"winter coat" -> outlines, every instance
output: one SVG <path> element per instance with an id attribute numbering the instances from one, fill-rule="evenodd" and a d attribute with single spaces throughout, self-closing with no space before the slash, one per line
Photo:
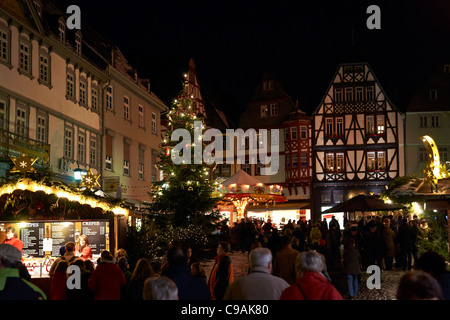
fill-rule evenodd
<path id="1" fill-rule="evenodd" d="M 290 284 L 294 284 L 296 281 L 295 262 L 296 258 L 299 253 L 299 251 L 292 249 L 292 247 L 288 245 L 282 249 L 277 253 L 273 262 L 273 272 L 274 276 L 280 277 L 286 281 Z"/>
<path id="2" fill-rule="evenodd" d="M 311 244 L 314 245 L 318 245 L 321 238 L 322 238 L 322 234 L 318 227 L 313 227 L 311 230 L 310 234 Z"/>
<path id="3" fill-rule="evenodd" d="M 279 300 L 281 294 L 289 285 L 286 281 L 279 277 L 274 276 L 270 274 L 265 270 L 261 268 L 255 268 L 252 272 L 232 283 L 228 288 L 223 299 L 224 300 Z"/>
<path id="4" fill-rule="evenodd" d="M 361 256 L 359 250 L 354 246 L 348 246 L 347 248 L 346 246 L 343 255 L 343 272 L 346 274 L 357 275 L 361 274 Z"/>
<path id="5" fill-rule="evenodd" d="M 281 295 L 280 300 L 343 300 L 342 296 L 334 286 L 320 273 L 312 272 L 308 271 L 303 273 L 302 277 L 298 278 L 296 284 L 292 285 L 285 289 Z M 301 289 L 300 291 L 299 286 Z"/>
<path id="6" fill-rule="evenodd" d="M 111 261 L 112 262 L 102 262 L 94 271 L 91 275 L 88 281 L 88 285 L 90 290 L 94 291 L 94 300 L 121 300 L 121 290 L 126 284 L 126 280 L 123 272 L 120 267 Z"/>
<path id="7" fill-rule="evenodd" d="M 209 279 L 209 284 L 211 295 L 211 299 L 216 300 L 221 300 L 225 293 L 228 286 L 232 283 L 234 279 L 233 270 L 231 259 L 227 253 L 223 255 L 219 255 L 215 257 L 215 263 L 212 269 Z"/>
<path id="8" fill-rule="evenodd" d="M 407 224 L 403 224 L 399 226 L 398 233 L 398 241 L 400 246 L 400 250 L 404 251 L 405 252 L 412 250 L 413 242 L 413 232 L 412 228 L 408 225 Z"/>
<path id="9" fill-rule="evenodd" d="M 176 285 L 178 289 L 178 300 L 210 300 L 210 292 L 208 286 L 203 278 L 193 276 L 188 266 L 186 265 L 181 266 L 170 266 L 165 269 L 161 274 L 161 276 L 165 276 L 171 279 Z"/>
<path id="10" fill-rule="evenodd" d="M 0 268 L 0 300 L 46 300 L 47 298 L 43 291 L 38 287 L 30 282 L 19 277 L 19 269 L 13 268 Z"/>
<path id="11" fill-rule="evenodd" d="M 386 246 L 386 251 L 384 256 L 387 257 L 394 257 L 396 253 L 396 235 L 394 231 L 389 227 L 384 227 L 382 231 L 382 233 Z"/>
<path id="12" fill-rule="evenodd" d="M 51 279 L 51 289 L 50 300 L 66 300 L 67 296 L 66 294 L 67 284 L 67 277 L 66 272 L 56 271 Z"/>

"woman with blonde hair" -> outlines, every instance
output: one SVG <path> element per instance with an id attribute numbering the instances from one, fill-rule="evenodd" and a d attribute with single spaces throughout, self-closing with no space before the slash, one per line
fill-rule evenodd
<path id="1" fill-rule="evenodd" d="M 143 300 L 143 290 L 145 281 L 149 278 L 155 276 L 154 270 L 149 261 L 145 258 L 138 259 L 138 261 L 130 279 L 126 293 L 126 300 Z"/>

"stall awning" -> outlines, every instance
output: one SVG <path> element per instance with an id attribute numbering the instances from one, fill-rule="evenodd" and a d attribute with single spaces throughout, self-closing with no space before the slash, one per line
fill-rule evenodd
<path id="1" fill-rule="evenodd" d="M 288 201 L 283 203 L 278 203 L 274 205 L 269 205 L 267 206 L 263 204 L 262 205 L 252 206 L 251 205 L 246 208 L 246 211 L 253 211 L 284 210 L 306 210 L 311 208 L 309 202 Z"/>

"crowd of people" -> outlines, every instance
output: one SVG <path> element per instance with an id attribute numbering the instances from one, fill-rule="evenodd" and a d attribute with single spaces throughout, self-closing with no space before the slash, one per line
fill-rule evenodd
<path id="1" fill-rule="evenodd" d="M 192 248 L 179 241 L 172 242 L 164 258 L 160 270 L 155 272 L 149 259 L 140 258 L 132 270 L 129 265 L 126 251 L 122 248 L 113 255 L 107 250 L 103 251 L 94 265 L 88 239 L 83 237 L 79 243 L 68 242 L 50 269 L 51 288 L 49 298 L 27 279 L 21 267 L 22 252 L 14 245 L 6 243 L 0 245 L 0 279 L 0 299 L 14 299 L 20 298 L 62 300 L 307 300 L 341 300 L 345 298 L 333 284 L 329 272 L 340 271 L 347 276 L 348 298 L 354 298 L 358 293 L 361 271 L 371 265 L 378 265 L 384 272 L 397 268 L 406 272 L 399 283 L 397 299 L 450 299 L 450 274 L 446 269 L 446 262 L 442 256 L 433 251 L 417 256 L 417 238 L 427 236 L 427 227 L 415 219 L 394 219 L 391 215 L 357 222 L 346 222 L 343 230 L 334 217 L 330 222 L 290 221 L 279 229 L 269 221 L 244 219 L 230 228 L 221 230 L 221 239 L 216 248 L 217 253 L 208 278 L 202 262 L 192 256 Z M 230 255 L 234 251 L 248 252 L 249 272 L 239 279 L 234 279 L 234 268 Z M 79 287 L 68 287 L 67 280 L 75 273 L 69 269 L 73 264 L 80 271 Z"/>

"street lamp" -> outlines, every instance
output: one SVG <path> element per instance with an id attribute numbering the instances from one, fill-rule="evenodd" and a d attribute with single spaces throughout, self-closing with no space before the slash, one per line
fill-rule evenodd
<path id="1" fill-rule="evenodd" d="M 75 169 L 73 171 L 74 178 L 78 185 L 78 188 L 80 185 L 81 180 L 82 182 L 83 176 L 84 175 L 88 174 L 87 173 L 86 171 L 79 168 Z"/>

